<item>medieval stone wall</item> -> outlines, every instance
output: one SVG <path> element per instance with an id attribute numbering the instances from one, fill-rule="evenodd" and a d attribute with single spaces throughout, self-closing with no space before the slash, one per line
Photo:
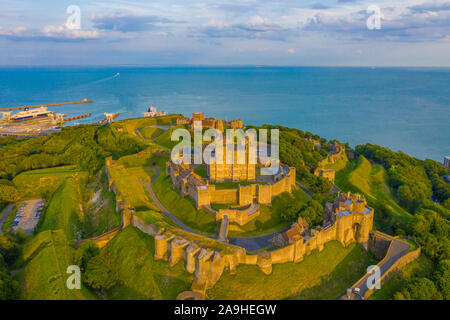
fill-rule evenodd
<path id="1" fill-rule="evenodd" d="M 260 204 L 270 204 L 273 197 L 285 192 L 292 193 L 292 186 L 295 185 L 295 168 L 285 168 L 289 172 L 275 183 L 266 185 L 260 184 L 255 184 L 240 186 L 236 189 L 216 189 L 215 185 L 206 185 L 201 187 L 178 181 L 174 173 L 170 168 L 169 162 L 166 166 L 166 174 L 171 177 L 173 188 L 179 192 L 181 196 L 187 195 L 196 202 L 198 209 L 204 206 L 208 206 L 215 203 L 220 204 L 236 204 L 243 206 L 251 204 L 255 201 Z"/>
<path id="2" fill-rule="evenodd" d="M 273 189 L 271 185 L 259 185 L 257 195 L 257 199 L 258 203 L 263 204 L 270 204 L 272 200 L 273 195 L 272 190 Z"/>
<path id="3" fill-rule="evenodd" d="M 238 201 L 239 205 L 243 206 L 248 205 L 253 203 L 256 196 L 257 190 L 258 185 L 249 185 L 247 186 L 239 186 L 238 191 Z"/>
<path id="4" fill-rule="evenodd" d="M 242 226 L 246 224 L 260 215 L 259 204 L 251 204 L 248 208 L 244 209 L 220 209 L 216 214 L 216 221 L 221 221 L 225 215 L 228 216 L 229 222 L 235 222 Z"/>
<path id="5" fill-rule="evenodd" d="M 328 164 L 333 164 L 340 160 L 341 159 L 343 159 L 346 153 L 345 152 L 345 148 L 343 148 L 337 153 L 329 156 L 318 163 L 318 167 L 324 167 Z"/>
<path id="6" fill-rule="evenodd" d="M 216 189 L 214 185 L 211 185 L 207 188 L 209 189 L 210 203 L 225 204 L 237 204 L 238 202 L 238 189 Z"/>

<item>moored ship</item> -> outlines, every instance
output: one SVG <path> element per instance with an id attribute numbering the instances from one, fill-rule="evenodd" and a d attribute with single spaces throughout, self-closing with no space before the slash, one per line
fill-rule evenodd
<path id="1" fill-rule="evenodd" d="M 16 122 L 30 120 L 36 118 L 38 118 L 47 117 L 55 112 L 51 111 L 48 111 L 46 107 L 42 107 L 38 108 L 29 110 L 25 109 L 25 111 L 18 112 L 18 113 L 10 117 L 10 121 L 12 122 Z"/>

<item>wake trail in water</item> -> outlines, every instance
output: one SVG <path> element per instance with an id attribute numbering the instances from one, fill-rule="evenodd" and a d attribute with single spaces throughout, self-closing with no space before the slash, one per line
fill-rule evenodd
<path id="1" fill-rule="evenodd" d="M 114 74 L 116 75 L 112 76 L 102 79 L 98 80 L 88 83 L 89 84 L 95 84 L 105 82 L 111 80 L 120 76 L 120 74 Z"/>
<path id="2" fill-rule="evenodd" d="M 97 80 L 91 81 L 89 82 L 76 85 L 73 87 L 72 88 L 72 89 L 76 89 L 83 88 L 83 87 L 97 84 L 112 80 L 120 76 L 120 74 L 119 73 L 115 74 L 115 75 L 104 78 Z"/>

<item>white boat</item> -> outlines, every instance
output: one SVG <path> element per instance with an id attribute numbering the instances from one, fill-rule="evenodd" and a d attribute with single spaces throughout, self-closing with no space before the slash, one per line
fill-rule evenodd
<path id="1" fill-rule="evenodd" d="M 30 120 L 35 118 L 48 117 L 51 113 L 52 115 L 53 111 L 48 111 L 46 107 L 42 107 L 38 108 L 29 110 L 25 109 L 25 111 L 18 112 L 18 113 L 10 117 L 10 121 L 17 122 L 17 121 L 21 121 Z"/>

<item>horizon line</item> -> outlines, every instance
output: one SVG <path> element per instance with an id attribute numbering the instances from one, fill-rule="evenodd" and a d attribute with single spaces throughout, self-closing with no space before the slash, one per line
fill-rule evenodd
<path id="1" fill-rule="evenodd" d="M 27 64 L 5 65 L 0 64 L 0 68 L 29 67 L 27 68 L 52 67 L 140 67 L 147 68 L 170 67 L 203 67 L 207 68 L 220 67 L 240 67 L 263 68 L 376 68 L 446 68 L 450 68 L 450 65 L 438 66 L 416 65 L 405 66 L 385 65 L 281 65 L 259 64 L 78 64 L 80 65 L 74 64 L 35 64 L 37 65 Z"/>

